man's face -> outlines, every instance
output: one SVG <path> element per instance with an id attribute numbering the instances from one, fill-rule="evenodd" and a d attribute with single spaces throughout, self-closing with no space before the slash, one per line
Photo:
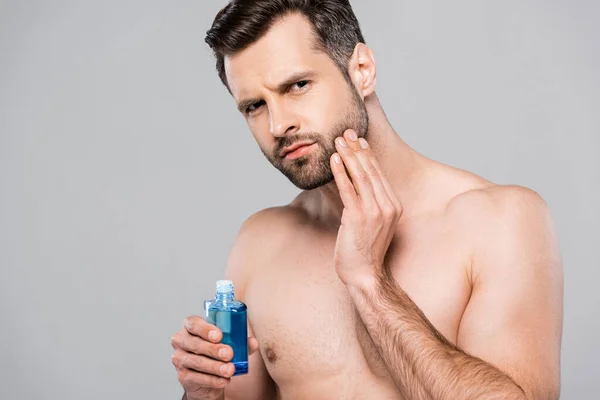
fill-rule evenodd
<path id="1" fill-rule="evenodd" d="M 311 190 L 331 182 L 333 178 L 329 161 L 335 150 L 334 140 L 349 128 L 355 129 L 359 137 L 366 137 L 368 126 L 368 117 L 364 103 L 353 85 L 348 82 L 330 57 L 325 53 L 314 49 L 316 41 L 309 21 L 302 16 L 294 14 L 275 24 L 265 36 L 246 49 L 225 59 L 225 69 L 230 89 L 258 144 L 267 159 L 295 185 L 303 190 Z"/>

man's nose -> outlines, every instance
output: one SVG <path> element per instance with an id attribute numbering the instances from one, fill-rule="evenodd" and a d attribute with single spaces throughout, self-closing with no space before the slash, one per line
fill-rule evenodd
<path id="1" fill-rule="evenodd" d="M 296 114 L 290 110 L 287 109 L 281 105 L 270 106 L 270 131 L 273 136 L 278 137 L 282 137 L 294 133 L 299 130 L 299 122 Z"/>

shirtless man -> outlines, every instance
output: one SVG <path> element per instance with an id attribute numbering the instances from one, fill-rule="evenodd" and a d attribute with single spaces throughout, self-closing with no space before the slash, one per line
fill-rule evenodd
<path id="1" fill-rule="evenodd" d="M 249 375 L 233 377 L 232 349 L 220 343 L 223 333 L 197 316 L 188 317 L 172 339 L 174 364 L 188 400 L 205 399 L 324 399 L 557 399 L 560 391 L 560 347 L 562 328 L 562 266 L 548 209 L 537 193 L 522 187 L 497 185 L 472 174 L 430 160 L 411 149 L 393 130 L 375 93 L 376 67 L 372 52 L 365 44 L 348 0 L 234 0 L 218 14 L 206 39 L 217 56 L 217 69 L 266 158 L 304 192 L 286 206 L 263 210 L 250 217 L 241 227 L 227 265 L 226 278 L 234 281 L 237 297 L 248 305 L 250 337 Z"/>

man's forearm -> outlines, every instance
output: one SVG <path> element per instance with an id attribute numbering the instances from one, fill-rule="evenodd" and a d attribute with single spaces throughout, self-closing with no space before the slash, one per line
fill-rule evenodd
<path id="1" fill-rule="evenodd" d="M 368 331 L 383 360 L 400 390 L 410 399 L 526 399 L 524 391 L 507 375 L 495 367 L 475 357 L 468 355 L 443 337 L 433 326 L 417 306 L 391 277 L 385 276 L 355 285 L 348 285 L 348 289 Z"/>

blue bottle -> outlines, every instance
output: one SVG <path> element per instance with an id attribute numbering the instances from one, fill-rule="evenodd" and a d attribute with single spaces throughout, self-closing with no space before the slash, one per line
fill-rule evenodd
<path id="1" fill-rule="evenodd" d="M 235 367 L 235 371 L 233 376 L 247 374 L 248 372 L 248 344 L 247 321 L 247 308 L 245 304 L 240 301 L 234 299 L 234 290 L 232 281 L 228 280 L 218 280 L 216 286 L 216 295 L 214 299 L 204 301 L 204 314 L 206 321 L 218 327 L 223 332 L 223 338 L 221 343 L 226 344 L 232 347 L 234 355 L 231 361 Z"/>

